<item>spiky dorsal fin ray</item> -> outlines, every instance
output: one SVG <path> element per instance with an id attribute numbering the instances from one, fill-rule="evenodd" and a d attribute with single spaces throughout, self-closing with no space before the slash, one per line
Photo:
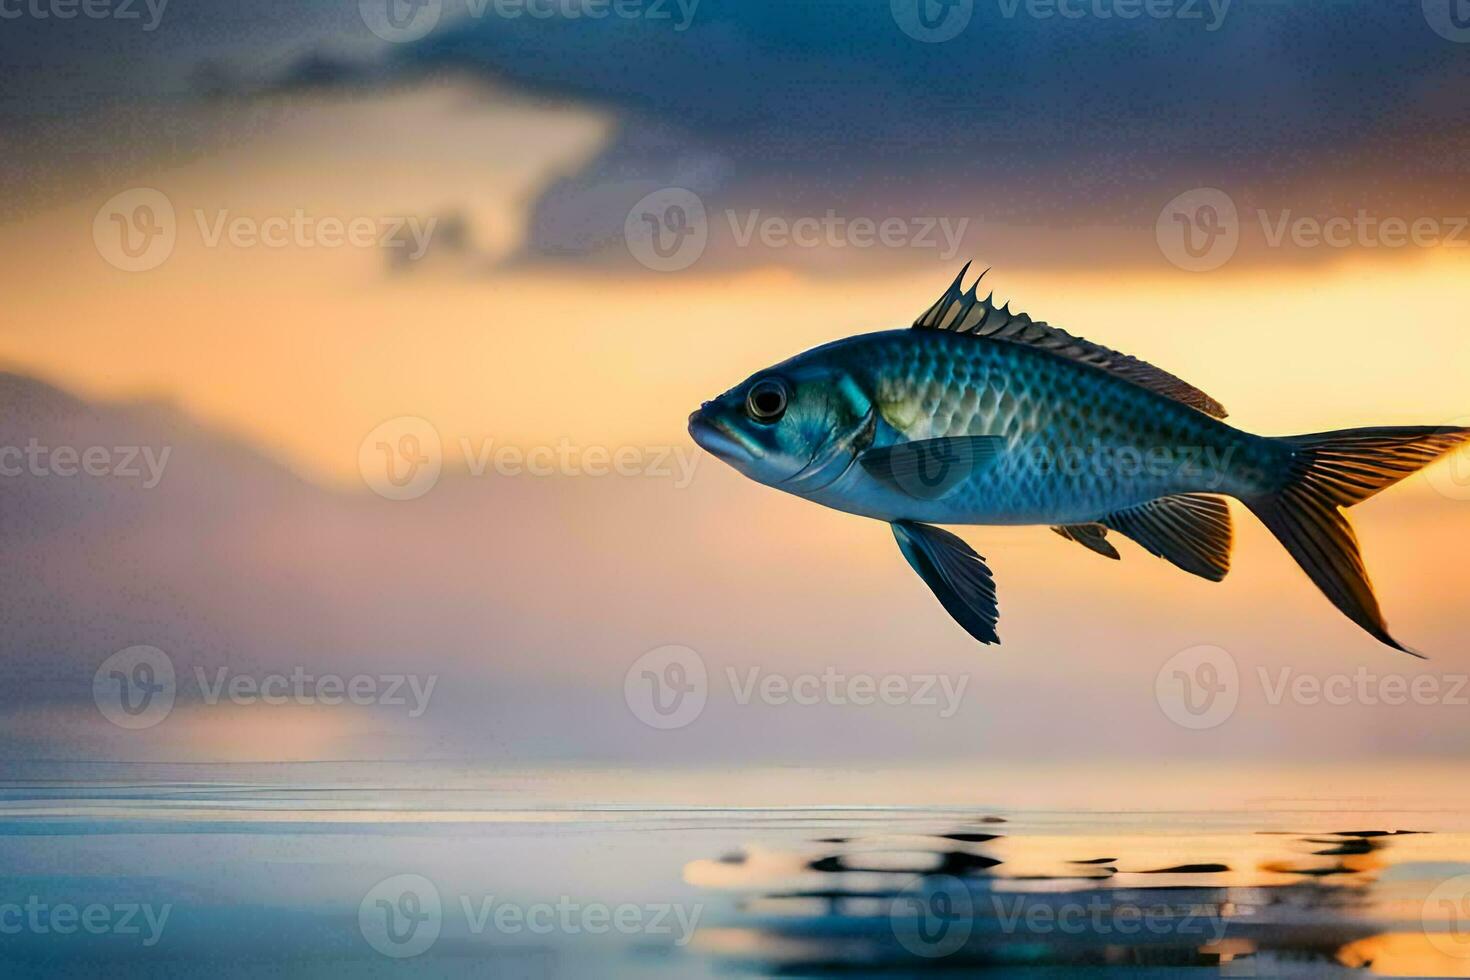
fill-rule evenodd
<path id="1" fill-rule="evenodd" d="M 992 304 L 993 294 L 981 299 L 976 290 L 983 273 L 966 291 L 960 287 L 970 266 L 968 262 L 945 293 L 914 322 L 913 328 L 943 330 L 980 336 L 1033 346 L 1104 370 L 1122 379 L 1183 403 L 1217 418 L 1226 418 L 1227 412 L 1218 401 L 1173 375 L 1146 362 L 1072 335 L 1047 323 L 1033 320 L 1025 313 L 1012 313 L 1007 305 L 998 309 Z"/>

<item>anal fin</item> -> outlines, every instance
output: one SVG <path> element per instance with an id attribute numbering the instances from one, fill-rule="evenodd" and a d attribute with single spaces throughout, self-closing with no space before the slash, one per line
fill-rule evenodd
<path id="1" fill-rule="evenodd" d="M 1233 531 L 1228 505 L 1222 497 L 1198 494 L 1179 494 L 1159 498 L 1129 509 L 1107 515 L 1099 523 L 1130 538 L 1152 554 L 1165 559 L 1183 570 L 1212 581 L 1222 580 L 1229 571 Z"/>
<path id="2" fill-rule="evenodd" d="M 1106 538 L 1108 529 L 1100 523 L 1055 526 L 1051 529 L 1064 538 L 1077 542 L 1095 553 L 1114 560 L 1119 560 L 1121 556 L 1117 550 Z"/>

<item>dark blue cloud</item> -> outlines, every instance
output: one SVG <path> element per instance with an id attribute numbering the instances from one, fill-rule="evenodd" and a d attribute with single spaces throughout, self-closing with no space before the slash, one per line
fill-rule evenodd
<path id="1" fill-rule="evenodd" d="M 945 0 L 746 0 L 700 0 L 692 9 L 674 0 L 605 0 L 602 18 L 585 17 L 584 0 L 442 0 L 438 26 L 418 42 L 362 47 L 373 39 L 354 1 L 317 7 L 310 17 L 275 3 L 249 12 L 175 0 L 162 29 L 112 45 L 96 33 L 62 60 L 92 66 L 85 78 L 120 78 L 119 51 L 147 55 L 146 64 L 187 56 L 214 63 L 205 88 L 269 77 L 275 89 L 387 83 L 448 72 L 474 74 L 558 101 L 602 107 L 619 120 L 610 143 L 578 172 L 550 179 L 533 211 L 526 251 L 533 257 L 620 257 L 623 222 L 635 201 L 661 186 L 685 186 L 699 193 L 714 215 L 730 207 L 771 213 L 967 217 L 980 232 L 971 245 L 1041 256 L 1106 259 L 1130 246 L 1068 233 L 1091 228 L 1150 229 L 1163 203 L 1192 186 L 1221 186 L 1241 205 L 1329 216 L 1362 207 L 1409 217 L 1465 213 L 1470 204 L 1462 169 L 1470 154 L 1470 47 L 1437 34 L 1419 3 L 1331 0 Z M 948 10 L 964 28 L 942 43 L 924 43 L 902 28 L 918 23 L 918 3 L 933 17 Z M 291 64 L 265 64 L 292 38 L 300 50 Z M 33 93 L 4 100 L 3 108 L 39 104 Z M 51 70 L 52 97 L 69 83 Z"/>
<path id="2" fill-rule="evenodd" d="M 1151 227 L 1164 201 L 1193 186 L 1223 186 L 1242 203 L 1327 214 L 1364 206 L 1410 214 L 1441 214 L 1469 203 L 1462 169 L 1470 143 L 1470 48 L 1436 35 L 1417 4 L 1290 2 L 1159 1 L 1171 17 L 1111 18 L 1128 0 L 1074 0 L 1067 9 L 1080 17 L 1034 17 L 1026 0 L 977 0 L 965 29 L 944 43 L 921 43 L 899 27 L 907 5 L 936 0 L 860 0 L 791 3 L 777 0 L 703 0 L 685 31 L 674 29 L 679 11 L 668 4 L 669 19 L 509 18 L 493 14 L 463 19 L 394 54 L 391 61 L 401 71 L 467 70 L 549 96 L 606 107 L 623 120 L 617 136 L 583 171 L 550 184 L 535 211 L 528 247 L 540 255 L 597 255 L 618 238 L 629 206 L 650 189 L 674 184 L 697 190 L 711 207 L 763 207 L 774 213 L 967 215 L 985 224 L 1059 230 L 1090 225 Z"/>

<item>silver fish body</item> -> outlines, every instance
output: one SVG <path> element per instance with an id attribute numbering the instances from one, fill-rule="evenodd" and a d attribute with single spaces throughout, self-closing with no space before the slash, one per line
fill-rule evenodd
<path id="1" fill-rule="evenodd" d="M 1283 452 L 1281 447 L 1097 368 L 1031 347 L 946 332 L 904 329 L 859 336 L 814 349 L 799 357 L 827 361 L 847 371 L 872 398 L 879 416 L 873 446 L 967 436 L 999 436 L 1005 441 L 1002 453 L 982 467 L 960 458 L 951 462 L 972 471 L 944 495 L 930 498 L 919 481 L 904 488 L 881 482 L 855 464 L 825 488 L 796 493 L 835 509 L 887 521 L 907 520 L 941 524 L 1010 525 L 1063 525 L 1088 523 L 1157 498 L 1182 493 L 1224 493 L 1238 497 L 1267 490 Z"/>
<path id="2" fill-rule="evenodd" d="M 827 344 L 760 371 L 691 414 L 689 428 L 697 443 L 751 479 L 831 508 L 888 522 L 906 560 L 960 625 L 981 642 L 998 643 L 995 581 L 983 558 L 957 536 L 932 525 L 1043 525 L 1109 559 L 1121 557 L 1107 536 L 1113 531 L 1190 573 L 1218 582 L 1229 570 L 1234 528 L 1226 497 L 1239 499 L 1266 525 L 1335 606 L 1377 640 L 1407 652 L 1388 632 L 1344 511 L 1470 440 L 1470 428 L 1420 426 L 1367 427 L 1283 437 L 1261 437 L 1227 425 L 1221 404 L 1168 372 L 1005 308 L 962 288 L 963 272 L 910 329 L 862 335 Z"/>

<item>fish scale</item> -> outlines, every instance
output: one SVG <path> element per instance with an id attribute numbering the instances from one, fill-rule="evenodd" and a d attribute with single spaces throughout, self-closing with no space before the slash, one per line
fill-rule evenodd
<path id="1" fill-rule="evenodd" d="M 1084 523 L 1168 494 L 1190 492 L 1238 492 L 1243 489 L 1232 470 L 1211 461 L 1260 458 L 1259 471 L 1265 472 L 1275 449 L 1267 441 L 1235 429 L 1171 399 L 1116 378 L 1096 368 L 1023 345 L 948 332 L 903 330 L 856 337 L 826 347 L 833 360 L 846 365 L 876 397 L 877 408 L 898 441 L 995 434 L 1006 438 L 1006 453 L 994 464 L 980 470 L 939 499 L 902 502 L 903 518 L 938 523 L 1032 524 L 1037 523 Z M 1127 466 L 1108 465 L 1130 449 L 1166 462 L 1133 475 Z"/>

